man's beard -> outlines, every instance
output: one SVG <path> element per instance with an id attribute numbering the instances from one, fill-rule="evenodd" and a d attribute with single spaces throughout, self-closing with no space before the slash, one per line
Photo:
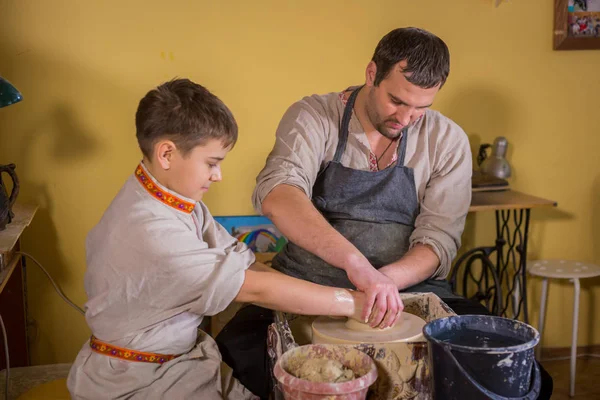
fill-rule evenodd
<path id="1" fill-rule="evenodd" d="M 387 138 L 391 140 L 394 140 L 400 137 L 404 128 L 398 129 L 392 129 L 386 126 L 385 124 L 386 120 L 382 122 L 378 122 L 375 126 L 375 127 L 380 134 Z"/>
<path id="2" fill-rule="evenodd" d="M 379 114 L 374 107 L 370 106 L 376 102 L 373 97 L 371 92 L 368 97 L 366 107 L 367 114 L 372 124 L 380 134 L 389 139 L 394 140 L 400 137 L 402 130 L 406 127 L 399 129 L 393 129 L 387 126 L 386 127 L 386 122 L 398 123 L 395 119 L 391 118 L 391 119 L 384 120 Z"/>
<path id="3" fill-rule="evenodd" d="M 387 126 L 386 127 L 386 122 L 391 122 L 396 123 L 398 122 L 394 119 L 383 120 L 376 111 L 368 105 L 367 108 L 367 114 L 373 125 L 379 133 L 390 140 L 394 140 L 400 137 L 401 133 L 404 128 L 398 129 L 393 129 Z"/>

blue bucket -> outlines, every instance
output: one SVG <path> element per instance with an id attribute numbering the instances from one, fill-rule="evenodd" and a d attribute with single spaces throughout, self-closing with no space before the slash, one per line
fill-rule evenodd
<path id="1" fill-rule="evenodd" d="M 428 342 L 430 368 L 433 384 L 433 398 L 446 400 L 459 399 L 492 399 L 496 400 L 515 399 L 534 399 L 538 397 L 541 385 L 541 378 L 539 368 L 534 358 L 534 348 L 539 342 L 539 332 L 529 325 L 515 320 L 493 316 L 463 315 L 437 319 L 425 325 L 423 332 Z"/>

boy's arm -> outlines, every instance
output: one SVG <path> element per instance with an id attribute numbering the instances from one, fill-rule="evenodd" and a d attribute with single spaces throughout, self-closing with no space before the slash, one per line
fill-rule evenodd
<path id="1" fill-rule="evenodd" d="M 291 277 L 274 270 L 260 263 L 254 263 L 245 273 L 245 279 L 240 291 L 234 301 L 252 303 L 270 309 L 299 314 L 308 315 L 348 316 L 360 320 L 365 298 L 363 293 L 345 289 L 335 288 L 319 285 Z"/>

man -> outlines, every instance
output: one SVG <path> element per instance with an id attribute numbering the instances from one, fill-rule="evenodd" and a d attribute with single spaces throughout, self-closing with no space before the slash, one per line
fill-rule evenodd
<path id="1" fill-rule="evenodd" d="M 445 279 L 458 247 L 471 197 L 470 181 L 472 168 L 469 142 L 461 128 L 439 113 L 428 109 L 449 74 L 449 54 L 446 45 L 438 37 L 418 29 L 396 29 L 381 40 L 366 71 L 366 82 L 364 86 L 322 96 L 311 96 L 293 105 L 284 116 L 278 129 L 275 146 L 258 178 L 253 198 L 256 209 L 269 217 L 291 242 L 273 261 L 274 268 L 296 277 L 334 286 L 356 288 L 367 293 L 367 307 L 376 304 L 370 320 L 372 326 L 388 327 L 402 307 L 397 290 L 432 291 L 443 297 L 453 297 Z"/>
<path id="2" fill-rule="evenodd" d="M 449 52 L 445 43 L 433 34 L 417 28 L 402 28 L 391 31 L 380 41 L 366 70 L 365 85 L 340 92 L 307 97 L 289 107 L 278 128 L 275 145 L 258 177 L 252 201 L 256 209 L 269 217 L 290 242 L 273 260 L 273 268 L 292 276 L 325 285 L 357 289 L 367 294 L 364 318 L 373 327 L 385 328 L 393 325 L 403 307 L 398 291 L 434 292 L 458 314 L 488 313 L 485 307 L 454 295 L 446 278 L 456 255 L 471 199 L 472 160 L 468 138 L 460 127 L 438 112 L 428 109 L 449 75 Z M 228 338 L 249 321 L 265 323 L 263 312 L 246 307 L 235 317 L 218 339 L 226 360 L 244 383 L 244 367 L 237 352 L 228 344 Z"/>

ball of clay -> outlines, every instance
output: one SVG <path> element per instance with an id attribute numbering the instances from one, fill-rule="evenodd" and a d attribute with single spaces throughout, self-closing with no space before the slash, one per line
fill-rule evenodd
<path id="1" fill-rule="evenodd" d="M 289 371 L 298 378 L 314 382 L 318 382 L 337 383 L 349 381 L 355 378 L 353 371 L 351 369 L 347 368 L 339 361 L 320 358 L 322 359 L 309 359 L 304 362 L 297 371 Z"/>
<path id="2" fill-rule="evenodd" d="M 346 327 L 349 329 L 357 331 L 370 332 L 384 332 L 392 328 L 393 327 L 382 328 L 384 329 L 378 328 L 373 328 L 367 324 L 356 320 L 349 317 L 346 323 Z"/>

